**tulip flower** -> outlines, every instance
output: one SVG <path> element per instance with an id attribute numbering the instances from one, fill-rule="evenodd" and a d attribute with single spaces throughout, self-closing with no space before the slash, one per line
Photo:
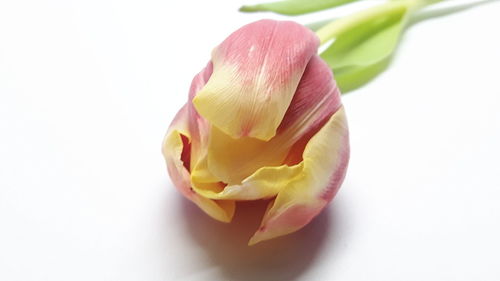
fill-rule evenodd
<path id="1" fill-rule="evenodd" d="M 166 134 L 162 149 L 171 179 L 178 190 L 211 217 L 222 222 L 230 222 L 235 211 L 236 201 L 270 199 L 269 204 L 260 226 L 250 240 L 250 245 L 299 230 L 320 213 L 336 194 L 345 176 L 349 158 L 349 140 L 345 112 L 331 69 L 316 53 L 320 40 L 312 31 L 301 25 L 288 21 L 261 20 L 244 26 L 233 33 L 213 50 L 210 62 L 193 78 L 187 102 L 176 115 Z"/>
<path id="2" fill-rule="evenodd" d="M 249 245 L 296 231 L 310 222 L 334 197 L 344 179 L 349 157 L 349 141 L 345 112 L 340 100 L 339 86 L 344 93 L 358 88 L 374 78 L 386 68 L 410 20 L 426 7 L 439 3 L 444 0 L 391 0 L 333 21 L 322 21 L 309 25 L 311 30 L 293 22 L 264 20 L 244 26 L 232 34 L 213 50 L 210 62 L 193 80 L 187 102 L 175 117 L 164 139 L 163 150 L 170 176 L 181 193 L 214 219 L 224 222 L 230 222 L 235 211 L 236 201 L 245 201 L 266 199 L 270 202 L 260 226 L 249 241 Z M 269 11 L 286 15 L 299 15 L 344 5 L 359 0 L 281 0 L 276 2 L 245 6 L 239 10 L 246 12 Z M 319 56 L 317 52 L 319 44 L 329 44 Z M 332 78 L 334 71 L 337 81 Z"/>

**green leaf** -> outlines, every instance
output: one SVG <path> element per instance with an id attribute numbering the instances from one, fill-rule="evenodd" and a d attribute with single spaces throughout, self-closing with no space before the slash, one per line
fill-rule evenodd
<path id="1" fill-rule="evenodd" d="M 339 6 L 359 0 L 286 0 L 282 1 L 265 3 L 254 5 L 246 5 L 241 7 L 239 11 L 246 12 L 254 12 L 267 11 L 274 12 L 279 14 L 288 15 L 297 15 L 319 11 Z"/>
<path id="2" fill-rule="evenodd" d="M 362 21 L 348 30 L 338 35 L 335 40 L 320 56 L 329 64 L 332 69 L 340 89 L 345 92 L 355 89 L 369 81 L 382 72 L 387 66 L 394 51 L 398 44 L 408 18 L 407 13 L 409 9 L 405 6 L 399 6 L 394 9 L 390 9 L 387 13 L 382 14 L 365 22 Z"/>
<path id="3" fill-rule="evenodd" d="M 342 68 L 334 70 L 334 74 L 337 84 L 340 89 L 342 94 L 344 94 L 354 90 L 368 83 L 381 73 L 387 68 L 390 63 L 391 58 L 390 56 L 370 65 L 360 66 L 355 66 Z"/>

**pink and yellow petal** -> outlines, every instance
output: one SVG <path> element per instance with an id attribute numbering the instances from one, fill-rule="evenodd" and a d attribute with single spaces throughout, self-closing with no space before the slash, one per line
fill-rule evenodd
<path id="1" fill-rule="evenodd" d="M 330 116 L 340 108 L 341 104 L 339 87 L 338 89 L 330 67 L 319 56 L 314 55 L 309 62 L 297 88 L 297 90 L 278 129 L 278 134 L 286 132 L 290 132 L 294 136 L 294 141 L 301 137 L 307 131 Z"/>
<path id="2" fill-rule="evenodd" d="M 234 138 L 215 127 L 212 127 L 208 146 L 207 167 L 214 176 L 231 185 L 237 185 L 262 167 L 273 167 L 282 165 L 290 150 L 303 136 L 317 131 L 319 126 L 341 106 L 339 90 L 336 86 L 330 68 L 316 54 L 309 62 L 290 105 L 281 124 L 278 129 L 278 134 L 268 141 L 264 141 L 250 137 Z"/>
<path id="3" fill-rule="evenodd" d="M 232 34 L 212 52 L 213 72 L 211 77 L 206 85 L 196 96 L 193 100 L 194 105 L 199 113 L 212 124 L 228 135 L 234 138 L 251 137 L 266 141 L 274 136 L 289 106 L 301 77 L 311 57 L 315 55 L 319 42 L 315 34 L 306 28 L 294 22 L 283 22 L 268 20 L 263 20 L 244 26 Z"/>
<path id="4" fill-rule="evenodd" d="M 192 170 L 194 165 L 196 165 L 206 154 L 206 149 L 207 149 L 210 126 L 207 120 L 200 116 L 192 104 L 192 100 L 196 95 L 205 85 L 211 76 L 212 75 L 213 67 L 210 61 L 205 68 L 204 68 L 193 78 L 189 92 L 187 107 L 188 114 L 189 130 L 191 133 L 191 154 L 190 169 Z"/>
<path id="5" fill-rule="evenodd" d="M 266 213 L 259 229 L 249 241 L 249 245 L 280 236 L 296 231 L 310 222 L 326 205 L 334 197 L 344 178 L 349 158 L 349 145 L 347 123 L 343 107 L 341 107 L 329 120 L 319 132 L 313 136 L 306 146 L 303 155 L 303 172 L 285 188 L 279 192 L 276 198 Z"/>
<path id="6" fill-rule="evenodd" d="M 229 222 L 234 214 L 235 202 L 227 200 L 223 201 L 209 199 L 199 195 L 191 188 L 189 171 L 186 164 L 187 158 L 183 155 L 188 149 L 190 138 L 188 115 L 188 107 L 184 106 L 178 113 L 174 119 L 165 137 L 162 147 L 162 151 L 166 161 L 168 172 L 176 188 L 187 198 L 193 202 L 209 215 L 215 219 L 224 222 Z"/>

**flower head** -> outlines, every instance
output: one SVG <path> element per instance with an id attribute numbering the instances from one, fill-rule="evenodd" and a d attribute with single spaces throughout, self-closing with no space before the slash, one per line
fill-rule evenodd
<path id="1" fill-rule="evenodd" d="M 171 178 L 180 192 L 213 218 L 228 223 L 235 212 L 235 201 L 248 200 L 271 199 L 260 227 L 251 239 L 250 244 L 296 231 L 305 225 L 320 212 L 335 195 L 344 178 L 349 158 L 349 147 L 347 123 L 339 92 L 329 67 L 317 54 L 319 40 L 313 32 L 297 23 L 286 21 L 261 20 L 244 26 L 232 34 L 213 50 L 211 62 L 193 79 L 188 101 L 174 119 L 165 137 L 163 151 Z"/>

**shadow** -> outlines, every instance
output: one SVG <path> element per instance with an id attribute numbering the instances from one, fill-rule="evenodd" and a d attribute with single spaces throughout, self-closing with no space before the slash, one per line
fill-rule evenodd
<path id="1" fill-rule="evenodd" d="M 335 220 L 331 220 L 332 206 L 328 207 L 306 227 L 292 234 L 259 243 L 253 246 L 247 246 L 248 240 L 258 227 L 267 205 L 267 201 L 239 202 L 232 223 L 226 224 L 215 221 L 210 218 L 189 201 L 183 199 L 182 208 L 186 217 L 187 231 L 196 243 L 206 250 L 213 266 L 219 269 L 225 280 L 247 281 L 254 280 L 265 281 L 294 280 L 306 271 L 321 251 L 325 239 Z"/>

